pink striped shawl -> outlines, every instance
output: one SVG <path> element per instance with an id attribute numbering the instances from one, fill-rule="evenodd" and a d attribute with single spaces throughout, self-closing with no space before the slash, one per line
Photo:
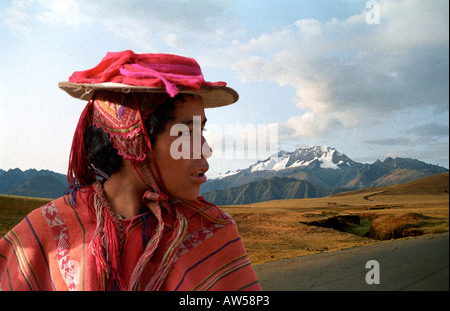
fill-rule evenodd
<path id="1" fill-rule="evenodd" d="M 62 197 L 35 210 L 0 240 L 0 290 L 47 290 L 96 290 L 107 289 L 116 290 L 119 288 L 107 288 L 106 284 L 107 274 L 99 275 L 96 259 L 90 246 L 96 227 L 96 216 L 92 206 L 92 185 L 76 192 L 76 205 L 72 206 L 68 196 Z M 220 218 L 222 222 L 214 222 L 203 216 L 188 209 L 182 211 L 188 221 L 188 233 L 177 250 L 172 265 L 161 282 L 159 289 L 168 291 L 247 290 L 261 290 L 260 286 L 234 222 L 229 215 L 213 205 L 202 212 L 214 218 Z M 120 255 L 120 278 L 128 289 L 133 272 L 146 244 L 156 232 L 156 221 L 152 213 L 144 213 L 132 219 L 126 220 L 118 220 Z M 153 258 L 145 267 L 138 284 L 138 290 L 146 290 L 164 253 L 164 249 L 170 242 L 172 221 L 170 214 L 164 214 L 166 224 L 163 237 Z"/>

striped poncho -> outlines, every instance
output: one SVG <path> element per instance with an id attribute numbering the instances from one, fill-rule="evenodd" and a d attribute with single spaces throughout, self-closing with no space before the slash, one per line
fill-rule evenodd
<path id="1" fill-rule="evenodd" d="M 20 223 L 0 240 L 0 290 L 47 290 L 116 290 L 120 288 L 108 286 L 111 270 L 106 266 L 100 267 L 92 243 L 97 227 L 97 216 L 92 202 L 94 197 L 91 185 L 76 191 L 76 205 L 72 204 L 69 195 L 59 198 L 32 212 Z M 260 286 L 245 250 L 235 224 L 229 215 L 212 204 L 211 207 L 198 213 L 188 209 L 182 211 L 188 221 L 187 234 L 182 242 L 176 250 L 175 257 L 159 289 L 171 291 L 244 290 L 261 290 Z M 150 212 L 145 212 L 131 219 L 115 218 L 112 224 L 118 233 L 113 239 L 118 247 L 119 275 L 120 280 L 128 290 L 136 266 L 148 242 L 155 233 L 155 216 Z M 163 214 L 165 221 L 164 234 L 151 260 L 145 265 L 138 281 L 138 289 L 144 291 L 158 268 L 156 263 L 160 262 L 170 241 L 173 219 L 169 211 Z M 107 250 L 112 245 L 102 245 Z"/>

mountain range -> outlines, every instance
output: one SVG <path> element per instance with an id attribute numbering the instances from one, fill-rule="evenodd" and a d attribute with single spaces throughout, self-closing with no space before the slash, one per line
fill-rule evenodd
<path id="1" fill-rule="evenodd" d="M 399 184 L 431 175 L 448 172 L 448 169 L 413 159 L 405 158 L 387 158 L 383 161 L 378 160 L 371 164 L 365 164 L 353 161 L 344 154 L 333 148 L 327 147 L 316 146 L 309 148 L 300 148 L 292 152 L 282 151 L 266 159 L 255 163 L 247 168 L 213 176 L 208 176 L 209 180 L 201 187 L 201 194 L 206 199 L 219 205 L 244 204 L 277 199 L 289 199 L 321 197 L 345 191 Z M 47 170 L 39 170 L 31 169 L 23 171 L 17 168 L 6 171 L 0 169 L 0 194 L 4 194 L 46 198 L 56 198 L 64 194 L 68 187 L 67 176 Z"/>
<path id="2" fill-rule="evenodd" d="M 45 198 L 53 199 L 62 196 L 68 188 L 68 184 L 66 175 L 53 172 L 49 170 L 39 170 L 31 169 L 24 171 L 17 168 L 6 171 L 0 169 L 0 194 Z"/>
<path id="3" fill-rule="evenodd" d="M 405 158 L 387 158 L 383 161 L 378 160 L 371 164 L 365 164 L 353 161 L 344 154 L 338 152 L 335 148 L 316 146 L 309 148 L 300 148 L 292 152 L 282 151 L 264 160 L 259 161 L 245 169 L 212 176 L 202 187 L 202 197 L 219 205 L 244 204 L 277 199 L 291 199 L 311 197 L 320 197 L 346 191 L 399 184 L 438 173 L 448 172 L 448 169 L 413 159 Z"/>

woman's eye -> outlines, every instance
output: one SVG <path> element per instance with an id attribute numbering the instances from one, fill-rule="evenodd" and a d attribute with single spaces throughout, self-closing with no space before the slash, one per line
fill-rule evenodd
<path id="1" fill-rule="evenodd" d="M 181 136 L 191 136 L 193 132 L 189 129 L 188 130 L 180 131 L 178 133 L 179 138 Z M 202 134 L 206 131 L 208 130 L 206 128 L 202 128 L 201 130 L 201 134 Z"/>

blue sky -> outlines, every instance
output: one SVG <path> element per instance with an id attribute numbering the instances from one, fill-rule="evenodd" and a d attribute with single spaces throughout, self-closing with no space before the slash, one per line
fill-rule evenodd
<path id="1" fill-rule="evenodd" d="M 416 158 L 429 163 L 449 166 L 449 6 L 448 1 L 391 0 L 369 1 L 346 0 L 326 1 L 219 0 L 213 1 L 157 0 L 153 1 L 133 0 L 122 1 L 112 0 L 10 0 L 0 2 L 0 126 L 0 168 L 47 169 L 65 173 L 74 129 L 85 103 L 70 97 L 56 87 L 58 82 L 66 80 L 74 71 L 92 68 L 110 51 L 132 50 L 138 52 L 157 52 L 178 54 L 195 58 L 200 64 L 207 81 L 223 80 L 240 93 L 240 100 L 233 106 L 207 110 L 207 116 L 213 130 L 250 125 L 276 126 L 278 130 L 277 149 L 291 151 L 297 148 L 318 145 L 333 147 L 356 161 L 368 163 L 391 156 Z M 210 160 L 211 174 L 246 167 L 257 159 L 214 159 Z M 368 23 L 366 18 L 375 8 L 367 3 L 379 5 L 379 24 Z M 217 134 L 207 130 L 210 140 L 215 141 Z"/>

